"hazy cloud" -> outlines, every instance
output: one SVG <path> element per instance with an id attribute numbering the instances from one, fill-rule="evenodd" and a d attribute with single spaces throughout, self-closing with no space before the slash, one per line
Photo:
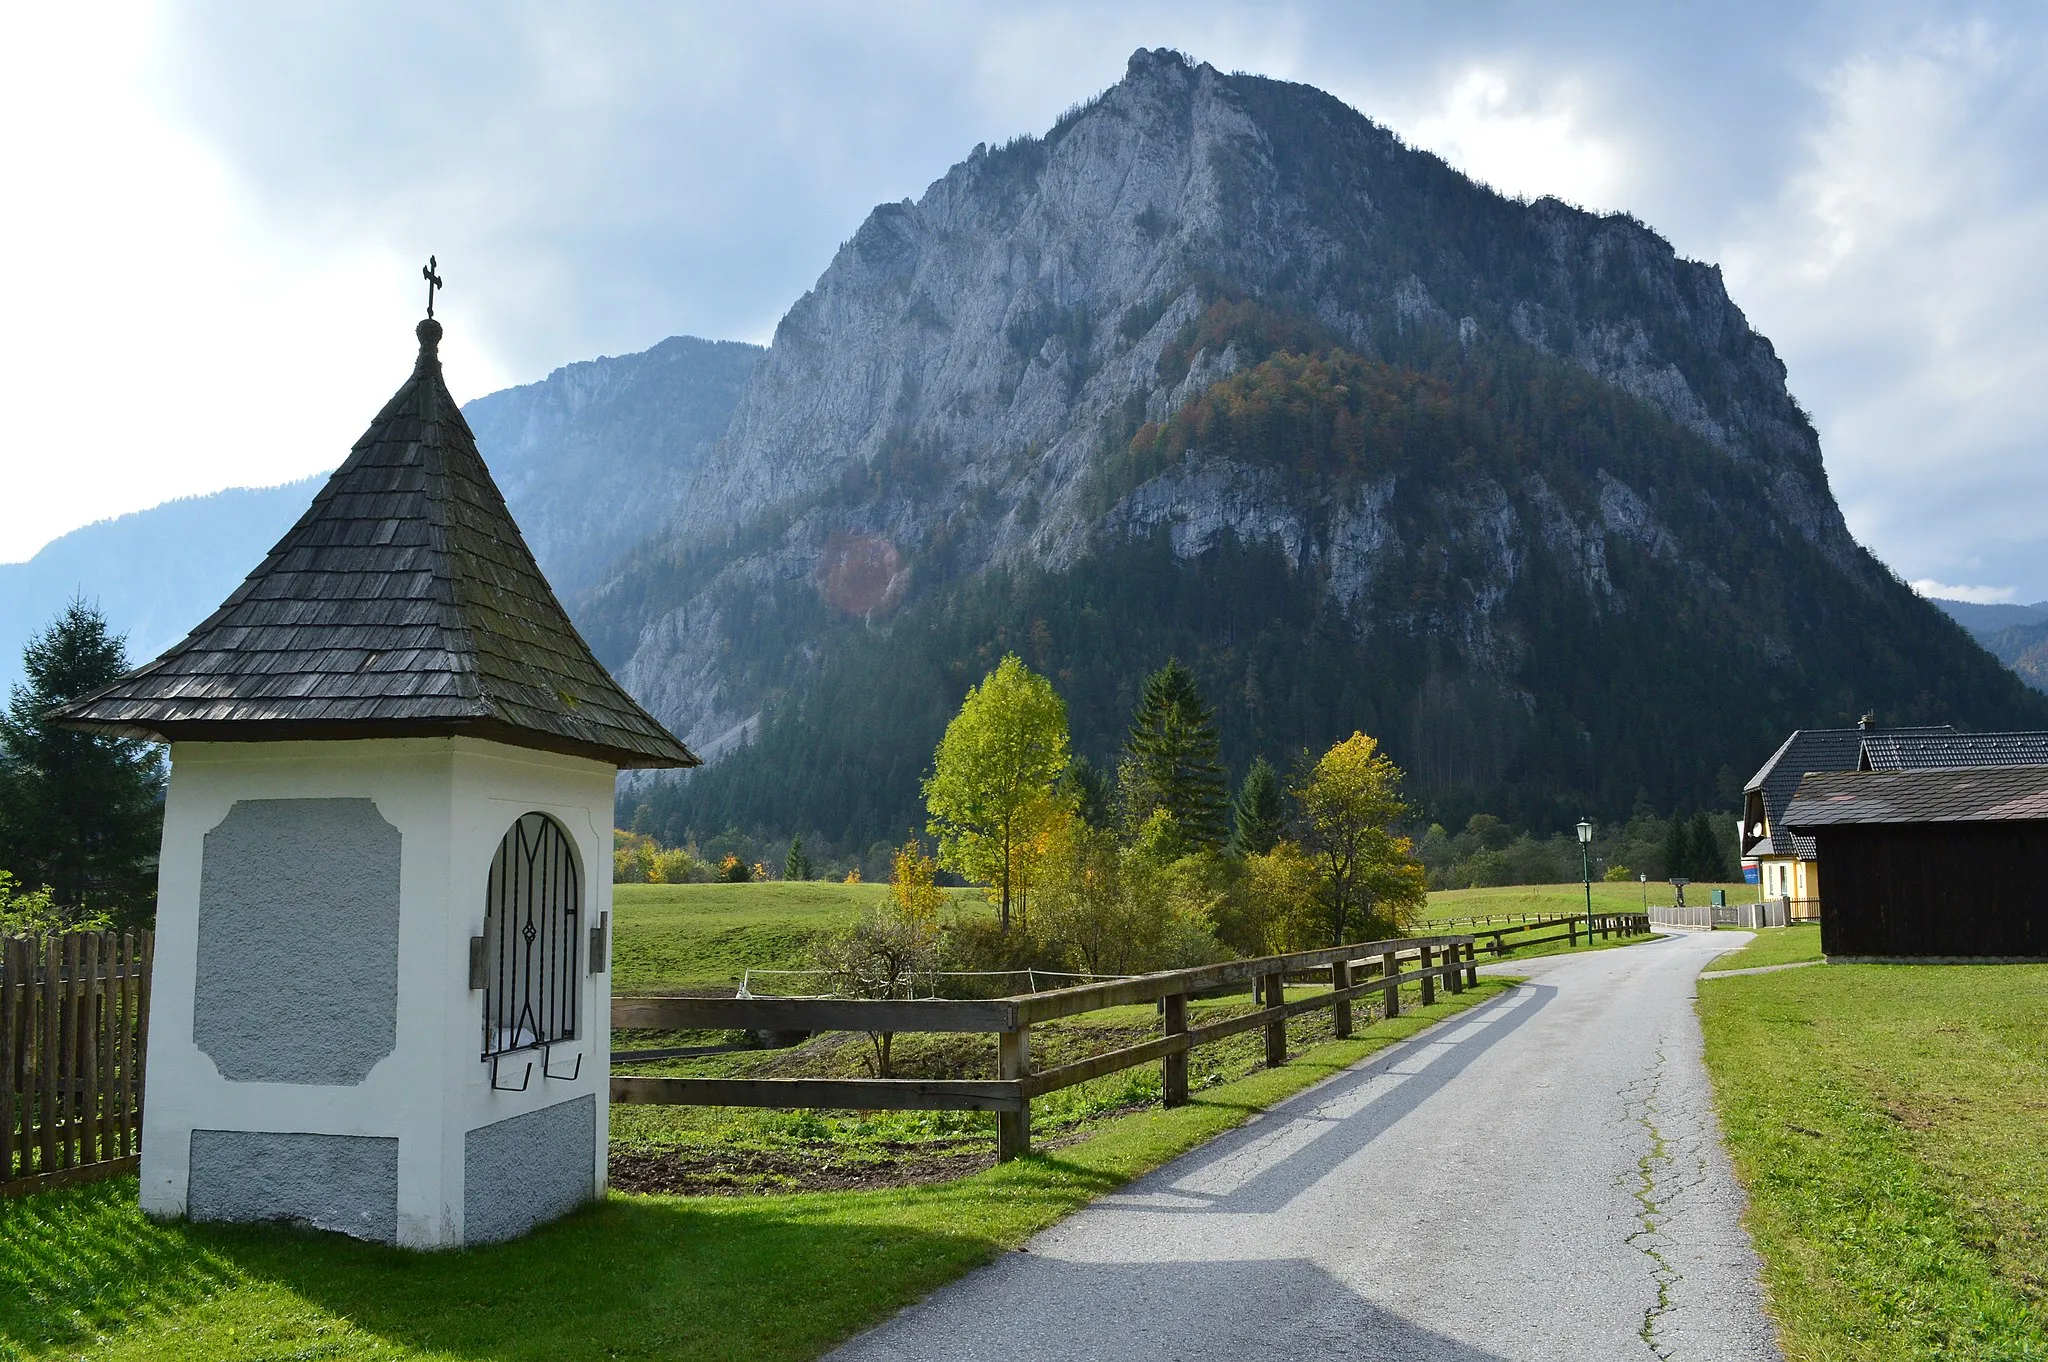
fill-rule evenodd
<path id="1" fill-rule="evenodd" d="M 1722 263 L 1737 301 L 1786 358 L 1794 392 L 1816 416 L 1836 491 L 1859 534 L 1905 574 L 2048 597 L 2048 539 L 2035 524 L 2048 479 L 2040 457 L 2048 279 L 2036 249 L 2048 212 L 2041 145 L 2048 130 L 2048 17 L 2015 8 L 1907 5 L 1642 6 L 1223 4 L 558 7 L 528 4 L 181 4 L 117 13 L 14 7 L 0 21 L 0 149 L 28 211 L 0 224 L 8 328 L 0 375 L 12 432 L 0 458 L 21 515 L 0 529 L 0 560 L 86 519 L 229 483 L 278 481 L 335 462 L 408 363 L 419 263 L 432 250 L 444 264 L 450 378 L 465 396 L 679 332 L 761 340 L 875 203 L 915 195 L 976 143 L 1036 131 L 1119 77 L 1133 47 L 1171 45 L 1217 65 L 1316 84 L 1501 190 L 1635 212 L 1690 256 Z"/>

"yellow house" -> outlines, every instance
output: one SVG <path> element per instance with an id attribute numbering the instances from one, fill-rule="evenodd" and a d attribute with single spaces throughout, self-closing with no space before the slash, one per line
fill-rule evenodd
<path id="1" fill-rule="evenodd" d="M 1921 739 L 1958 737 L 1951 725 L 1878 730 L 1868 715 L 1854 728 L 1795 730 L 1746 785 L 1740 842 L 1744 861 L 1758 864 L 1762 898 L 1784 900 L 1789 921 L 1818 919 L 1821 894 L 1817 852 L 1813 838 L 1793 835 L 1784 825 L 1784 814 L 1803 777 L 1810 772 L 1856 771 L 1864 766 L 1864 741 L 1874 737 Z"/>
<path id="2" fill-rule="evenodd" d="M 1740 841 L 1745 862 L 1756 862 L 1763 898 L 1785 900 L 1790 921 L 1819 918 L 1821 893 L 1815 838 L 1792 834 L 1783 818 L 1802 779 L 1809 773 L 1866 772 L 2048 765 L 2048 731 L 2018 731 L 1966 734 L 1946 725 L 1878 730 L 1867 715 L 1855 728 L 1796 730 L 1746 786 Z"/>

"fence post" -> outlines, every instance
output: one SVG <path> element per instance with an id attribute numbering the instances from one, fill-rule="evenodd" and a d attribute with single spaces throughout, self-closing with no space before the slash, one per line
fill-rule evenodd
<path id="1" fill-rule="evenodd" d="M 1427 945 L 1420 947 L 1420 968 L 1422 972 L 1420 981 L 1421 1001 L 1424 1007 L 1434 1004 L 1435 999 L 1435 976 L 1429 972 L 1432 968 L 1433 955 L 1432 948 Z"/>
<path id="2" fill-rule="evenodd" d="M 1383 1015 L 1388 1018 L 1398 1016 L 1400 1011 L 1398 985 L 1389 981 L 1383 989 Z M 1391 981 L 1399 974 L 1397 952 L 1387 952 L 1382 957 L 1382 976 Z"/>
<path id="3" fill-rule="evenodd" d="M 1569 946 L 1575 949 L 1578 944 L 1577 919 L 1575 918 L 1568 922 Z"/>
<path id="4" fill-rule="evenodd" d="M 1351 1000 L 1345 999 L 1334 1003 L 1332 1014 L 1333 1034 L 1340 1039 L 1351 1037 L 1353 1027 Z M 1331 963 L 1332 991 L 1340 991 L 1351 987 L 1351 965 L 1349 960 L 1339 960 Z"/>
<path id="5" fill-rule="evenodd" d="M 14 1178 L 15 1120 L 15 1095 L 17 1084 L 16 996 L 21 987 L 18 943 L 12 938 L 0 936 L 0 1184 Z"/>
<path id="6" fill-rule="evenodd" d="M 1478 984 L 1476 957 L 1476 940 L 1469 940 L 1464 944 L 1463 952 L 1466 963 L 1465 968 L 1465 980 L 1467 988 L 1476 988 Z"/>
<path id="7" fill-rule="evenodd" d="M 1444 965 L 1443 982 L 1447 992 L 1454 995 L 1462 993 L 1464 984 L 1464 974 L 1459 946 L 1455 942 L 1444 949 L 1443 956 Z"/>
<path id="8" fill-rule="evenodd" d="M 1188 1069 L 1189 1053 L 1186 1049 L 1164 1055 L 1162 1077 L 1162 1104 L 1166 1107 L 1179 1107 L 1188 1102 Z M 1162 999 L 1163 1029 L 1167 1036 L 1186 1033 L 1188 1029 L 1188 998 L 1186 994 L 1171 994 Z"/>
<path id="9" fill-rule="evenodd" d="M 1266 1064 L 1270 1067 L 1284 1066 L 1287 1056 L 1285 1018 L 1268 1023 L 1265 1028 Z M 1277 1007 L 1284 1004 L 1284 975 L 1276 972 L 1264 976 L 1264 1007 Z"/>
<path id="10" fill-rule="evenodd" d="M 1019 1110 L 998 1112 L 998 1162 L 1006 1162 L 1030 1151 L 1030 1100 L 1025 1097 Z M 998 1078 L 1005 1080 L 1019 1080 L 1029 1075 L 1029 1026 L 998 1033 Z"/>
<path id="11" fill-rule="evenodd" d="M 62 941 L 54 934 L 43 937 L 41 993 L 42 1015 L 40 1043 L 36 1050 L 36 1081 L 42 1125 L 40 1136 L 41 1172 L 52 1171 L 58 1167 L 57 1123 L 58 1119 L 55 1074 L 58 1068 L 61 1033 L 61 997 L 58 982 L 62 958 Z"/>

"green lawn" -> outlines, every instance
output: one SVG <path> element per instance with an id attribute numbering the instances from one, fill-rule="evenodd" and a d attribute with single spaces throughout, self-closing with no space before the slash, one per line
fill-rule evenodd
<path id="1" fill-rule="evenodd" d="M 1575 883 L 1562 885 L 1532 885 L 1433 891 L 1428 895 L 1428 920 L 1495 914 L 1538 914 L 1584 912 L 1586 899 L 1584 885 Z M 1644 887 L 1638 882 L 1594 883 L 1591 888 L 1595 912 L 1641 911 L 1645 900 Z M 1730 903 L 1756 900 L 1757 886 L 1740 884 L 1698 884 L 1687 886 L 1688 904 L 1707 904 L 1714 888 L 1726 889 Z M 1671 904 L 1674 890 L 1668 883 L 1648 885 L 1648 901 L 1652 904 Z"/>
<path id="2" fill-rule="evenodd" d="M 665 988 L 685 988 L 736 983 L 748 968 L 804 968 L 812 939 L 818 933 L 850 924 L 889 893 L 887 885 L 816 882 L 765 882 L 742 884 L 620 884 L 614 886 L 614 991 L 622 995 Z M 952 891 L 956 911 L 981 911 L 984 901 L 979 890 Z"/>
<path id="3" fill-rule="evenodd" d="M 1764 1261 L 1766 1284 L 1789 1362 L 1960 1361 L 2048 1358 L 2048 1145 L 2041 1133 L 2048 1102 L 2048 966 L 1833 966 L 1722 979 L 1699 991 L 1708 1060 L 1731 1153 L 1750 1194 L 1749 1224 Z M 1788 951 L 1810 928 L 1770 935 L 1765 954 Z"/>
<path id="4" fill-rule="evenodd" d="M 1505 987 L 1493 981 L 1455 997 L 1198 1094 L 1188 1107 L 1126 1115 L 1087 1140 L 952 1182 L 898 1190 L 781 1196 L 669 1198 L 616 1196 L 514 1244 L 445 1254 L 415 1255 L 326 1235 L 269 1228 L 150 1224 L 136 1212 L 133 1178 L 0 1203 L 0 1357 L 69 1356 L 116 1359 L 488 1359 L 679 1358 L 714 1360 L 809 1359 L 1142 1172 L 1195 1147 L 1277 1100 Z"/>
<path id="5" fill-rule="evenodd" d="M 734 984 L 747 969 L 802 968 L 807 964 L 810 941 L 820 932 L 847 925 L 887 893 L 886 885 L 815 882 L 769 882 L 748 884 L 614 885 L 614 988 L 619 994 Z M 1584 891 L 1578 884 L 1441 891 L 1431 892 L 1424 922 L 1450 917 L 1518 913 L 1568 913 L 1584 910 Z M 1595 884 L 1596 911 L 1639 909 L 1643 894 L 1638 884 Z M 980 890 L 950 890 L 955 912 L 990 912 Z M 1731 900 L 1744 888 L 1753 896 L 1754 886 L 1719 886 L 1730 889 Z M 1671 891 L 1667 885 L 1651 889 L 1668 903 Z M 1689 896 L 1706 902 L 1706 887 L 1689 891 Z"/>
<path id="6" fill-rule="evenodd" d="M 1706 974 L 1764 966 L 1821 960 L 1820 929 L 1817 924 L 1802 924 L 1788 927 L 1757 930 L 1753 940 L 1739 950 L 1719 957 L 1704 968 Z"/>

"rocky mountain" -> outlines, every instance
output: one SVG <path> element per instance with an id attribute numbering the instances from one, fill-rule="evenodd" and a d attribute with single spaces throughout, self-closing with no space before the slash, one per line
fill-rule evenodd
<path id="1" fill-rule="evenodd" d="M 115 629 L 127 635 L 129 659 L 138 663 L 151 659 L 212 612 L 302 513 L 325 476 L 273 487 L 229 489 L 212 495 L 180 499 L 83 527 L 57 538 L 24 563 L 0 564 L 0 696 L 21 679 L 21 652 L 28 639 L 48 625 L 74 595 L 97 602 Z"/>
<path id="2" fill-rule="evenodd" d="M 676 511 L 685 484 L 719 437 L 764 350 L 755 345 L 677 336 L 643 352 L 570 364 L 535 382 L 474 399 L 463 411 L 543 570 L 563 596 L 598 580 L 626 548 L 661 527 Z M 75 594 L 98 602 L 138 663 L 150 659 L 210 614 L 306 509 L 325 474 L 290 484 L 183 499 L 88 526 L 58 538 L 25 563 L 0 565 L 0 692 L 19 677 L 21 646 Z"/>
<path id="3" fill-rule="evenodd" d="M 1234 766 L 1364 729 L 1380 734 L 1433 810 L 1487 809 L 1532 821 L 1716 803 L 1795 726 L 1881 715 L 1979 725 L 2048 723 L 2048 709 L 1852 540 L 1829 490 L 1817 439 L 1769 342 L 1749 326 L 1714 267 L 1684 260 L 1640 221 L 1498 196 L 1321 92 L 1141 50 L 1121 82 L 1038 136 L 975 151 L 917 198 L 878 207 L 782 321 L 722 440 L 691 473 L 677 516 L 579 602 L 579 621 L 639 697 L 718 763 L 678 781 L 635 787 L 654 826 L 672 835 L 734 826 L 865 843 L 917 822 L 917 777 L 964 688 L 1008 648 L 1052 675 L 1070 702 L 1078 749 L 1100 758 L 1113 751 L 1143 673 L 1177 653 L 1204 681 Z"/>
<path id="4" fill-rule="evenodd" d="M 2029 604 L 1997 603 L 1980 603 L 1933 597 L 1933 604 L 1974 634 L 1996 631 L 2022 625 L 2048 622 L 2048 601 Z"/>
<path id="5" fill-rule="evenodd" d="M 469 402 L 463 410 L 531 548 L 559 594 L 567 595 L 597 581 L 624 549 L 658 530 L 677 512 L 683 490 L 717 441 L 764 352 L 758 345 L 676 336 L 640 353 L 577 363 L 555 370 L 543 381 L 496 392 Z"/>
<path id="6" fill-rule="evenodd" d="M 2048 601 L 2029 605 L 1972 603 L 1935 598 L 1934 603 L 1964 627 L 1981 646 L 2037 690 L 2048 692 Z"/>

